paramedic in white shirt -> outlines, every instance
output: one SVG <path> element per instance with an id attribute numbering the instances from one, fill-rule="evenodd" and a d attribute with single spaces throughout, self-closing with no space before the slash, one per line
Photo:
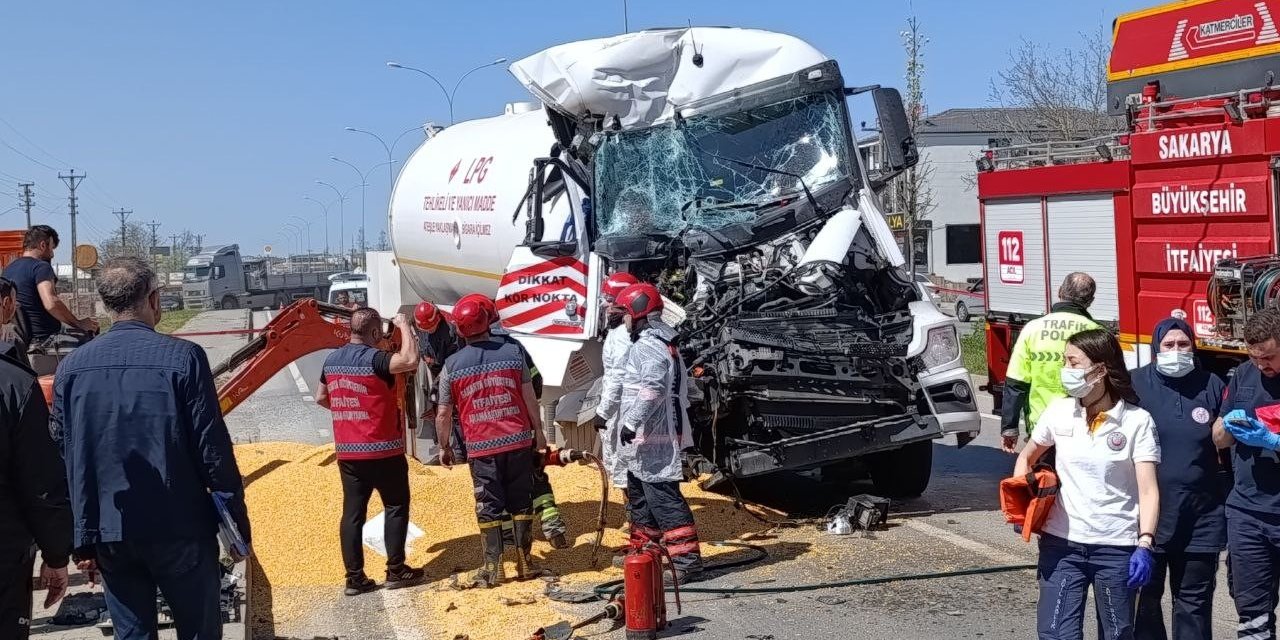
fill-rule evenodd
<path id="1" fill-rule="evenodd" d="M 1038 635 L 1041 640 L 1082 638 L 1085 603 L 1090 586 L 1094 588 L 1100 637 L 1104 640 L 1132 640 L 1136 591 L 1150 580 L 1154 558 L 1152 551 L 1159 513 L 1159 498 L 1156 469 L 1161 457 L 1154 422 L 1149 413 L 1138 407 L 1119 343 L 1107 330 L 1093 328 L 1070 337 L 1064 352 L 1063 386 L 1070 396 L 1048 404 L 1019 457 L 1013 475 L 1025 475 L 1051 446 L 1056 449 L 1056 471 L 1062 488 L 1040 533 Z"/>

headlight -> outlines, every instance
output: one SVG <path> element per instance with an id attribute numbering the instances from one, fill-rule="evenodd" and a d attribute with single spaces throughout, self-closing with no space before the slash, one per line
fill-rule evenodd
<path id="1" fill-rule="evenodd" d="M 948 325 L 931 328 L 927 334 L 926 346 L 921 356 L 924 366 L 929 369 L 957 360 L 960 356 L 960 350 L 957 332 L 954 325 Z"/>

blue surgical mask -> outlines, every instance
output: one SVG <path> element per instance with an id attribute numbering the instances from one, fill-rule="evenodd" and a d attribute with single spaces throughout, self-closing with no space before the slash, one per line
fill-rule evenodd
<path id="1" fill-rule="evenodd" d="M 1095 384 L 1087 380 L 1088 375 L 1093 371 L 1093 368 L 1083 369 L 1064 367 L 1061 371 L 1061 382 L 1064 389 L 1071 397 L 1079 399 L 1086 398 L 1094 388 Z"/>
<path id="2" fill-rule="evenodd" d="M 1164 376 L 1178 378 L 1184 376 L 1192 370 L 1195 365 L 1193 353 L 1188 351 L 1168 351 L 1158 353 L 1156 357 L 1156 370 Z"/>

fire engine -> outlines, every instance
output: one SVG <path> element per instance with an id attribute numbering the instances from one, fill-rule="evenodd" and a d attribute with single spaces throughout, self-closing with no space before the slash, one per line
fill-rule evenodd
<path id="1" fill-rule="evenodd" d="M 1063 277 L 1074 270 L 1091 274 L 1099 284 L 1092 315 L 1119 335 L 1130 368 L 1151 362 L 1150 331 L 1161 318 L 1181 316 L 1193 326 L 1199 347 L 1213 368 L 1225 371 L 1245 358 L 1241 327 L 1251 312 L 1273 304 L 1280 294 L 1280 256 L 1276 256 L 1276 179 L 1280 164 L 1280 93 L 1273 70 L 1280 64 L 1280 38 L 1275 21 L 1280 12 L 1280 0 L 1195 0 L 1168 4 L 1120 16 L 1115 22 L 1108 71 L 1108 111 L 1126 123 L 1123 132 L 1087 140 L 1025 144 L 989 149 L 977 161 L 984 264 L 988 300 L 987 341 L 991 391 L 998 411 L 1010 351 L 1024 322 L 1047 312 Z"/>

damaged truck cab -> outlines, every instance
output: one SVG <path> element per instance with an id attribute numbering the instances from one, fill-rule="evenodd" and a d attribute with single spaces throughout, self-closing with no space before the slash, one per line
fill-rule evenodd
<path id="1" fill-rule="evenodd" d="M 980 419 L 968 373 L 962 366 L 957 324 L 935 307 L 915 284 L 883 215 L 875 190 L 918 160 L 900 97 L 892 88 L 846 88 L 837 64 L 802 41 L 782 34 L 726 27 L 649 31 L 555 47 L 515 63 L 511 71 L 543 102 L 555 141 L 548 156 L 536 160 L 519 212 L 527 224 L 525 241 L 515 249 L 507 271 L 529 270 L 532 262 L 582 259 L 584 303 L 566 311 L 589 317 L 588 327 L 599 327 L 598 285 L 611 271 L 627 271 L 656 283 L 681 312 L 680 343 L 694 389 L 690 413 L 699 449 L 725 473 L 744 478 L 782 470 L 869 471 L 880 492 L 897 496 L 919 495 L 929 483 L 933 439 L 955 432 L 961 447 L 978 434 Z M 847 97 L 866 92 L 875 102 L 885 157 L 881 171 L 868 172 L 854 140 Z M 563 224 L 547 213 L 566 209 Z"/>

